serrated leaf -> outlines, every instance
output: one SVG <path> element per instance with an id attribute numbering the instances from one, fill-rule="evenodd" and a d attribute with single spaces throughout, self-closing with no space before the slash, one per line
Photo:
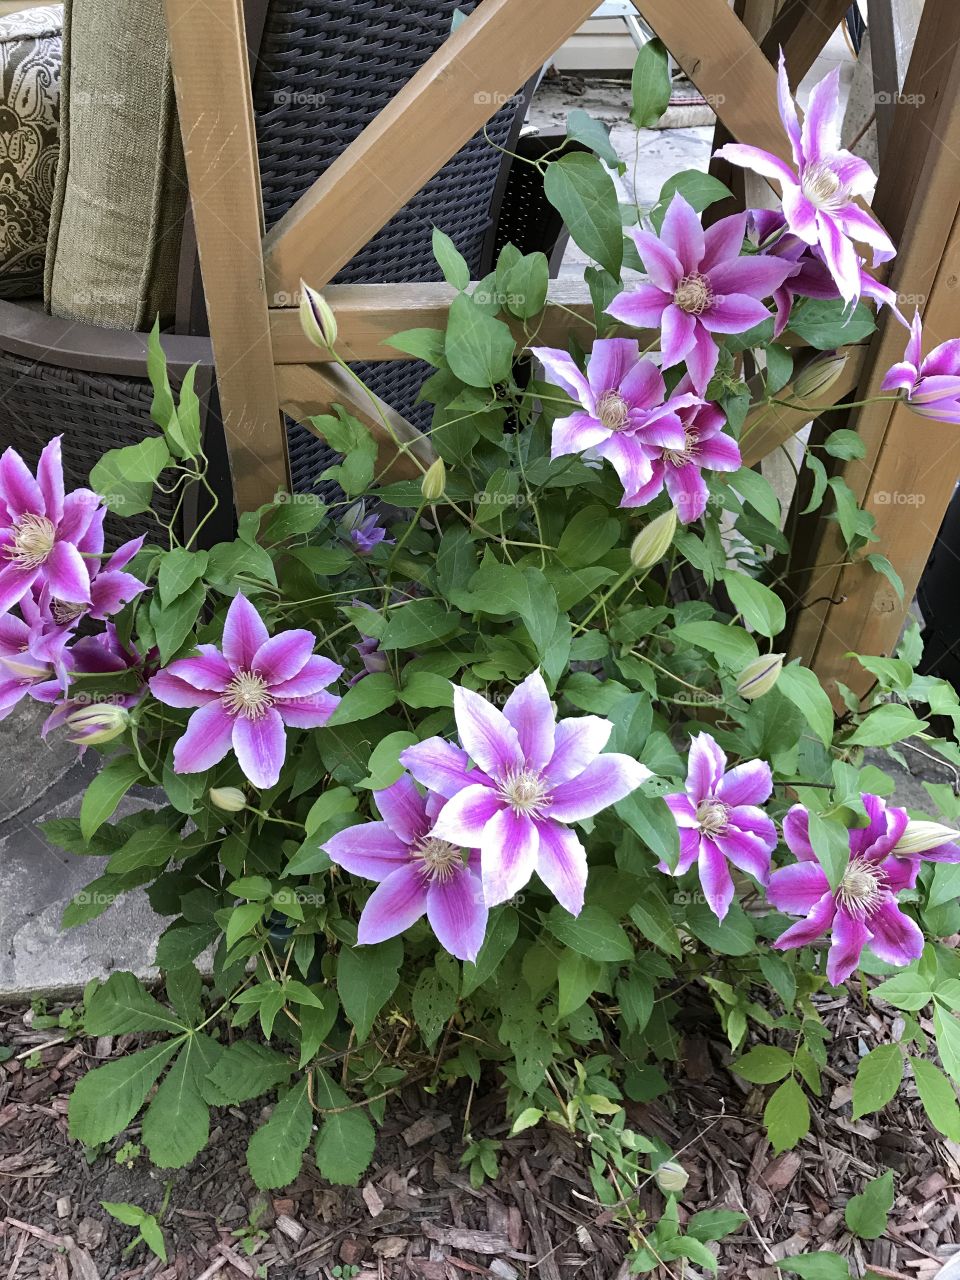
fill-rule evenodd
<path id="1" fill-rule="evenodd" d="M 322 1116 L 315 1146 L 316 1163 L 323 1177 L 334 1185 L 356 1186 L 369 1165 L 373 1155 L 376 1137 L 374 1128 L 364 1108 L 352 1104 L 346 1093 L 330 1079 L 326 1073 L 318 1070 L 316 1074 L 315 1099 Z M 322 1114 L 327 1109 L 333 1109 L 335 1114 Z"/>
<path id="2" fill-rule="evenodd" d="M 292 1071 L 292 1065 L 285 1055 L 255 1041 L 241 1040 L 226 1048 L 201 1087 L 206 1100 L 213 1105 L 237 1105 L 262 1095 L 288 1081 Z"/>
<path id="3" fill-rule="evenodd" d="M 793 1061 L 792 1055 L 775 1046 L 757 1046 L 732 1065 L 731 1069 L 737 1074 L 753 1083 L 768 1084 L 782 1080 L 791 1073 Z"/>
<path id="4" fill-rule="evenodd" d="M 817 1253 L 793 1256 L 783 1259 L 777 1264 L 780 1270 L 789 1274 L 801 1276 L 801 1280 L 850 1280 L 849 1266 L 841 1256 L 829 1251 L 823 1251 Z"/>
<path id="5" fill-rule="evenodd" d="M 132 973 L 120 971 L 112 974 L 107 981 L 99 986 L 89 998 L 84 1016 L 84 1027 L 87 1033 L 94 1036 L 122 1034 L 141 1031 L 162 1031 L 177 1034 L 188 1029 L 178 1017 L 149 994 L 138 979 Z"/>
<path id="6" fill-rule="evenodd" d="M 621 961 L 632 960 L 634 953 L 633 947 L 623 928 L 609 912 L 598 906 L 587 904 L 578 917 L 573 917 L 561 907 L 557 906 L 551 909 L 545 920 L 546 927 L 561 942 L 580 954 L 597 961 Z"/>
<path id="7" fill-rule="evenodd" d="M 143 1117 L 142 1138 L 154 1164 L 161 1168 L 182 1168 L 192 1160 L 206 1144 L 209 1134 L 209 1110 L 201 1095 L 199 1081 L 207 1074 L 203 1069 L 207 1059 L 207 1046 L 216 1046 L 208 1051 L 211 1063 L 221 1050 L 219 1045 L 199 1032 L 188 1038 L 172 1067 L 163 1080 Z"/>
<path id="8" fill-rule="evenodd" d="M 247 1149 L 247 1166 L 259 1190 L 279 1189 L 288 1185 L 299 1175 L 304 1153 L 311 1139 L 313 1113 L 308 1094 L 308 1079 L 305 1075 L 277 1104 L 267 1122 L 253 1134 Z"/>
<path id="9" fill-rule="evenodd" d="M 457 994 L 443 980 L 435 967 L 422 969 L 412 993 L 412 1012 L 417 1025 L 428 1047 L 432 1047 L 457 1006 Z"/>
<path id="10" fill-rule="evenodd" d="M 123 1130 L 139 1111 L 150 1089 L 181 1044 L 183 1039 L 174 1039 L 123 1057 L 86 1073 L 76 1084 L 70 1098 L 68 1114 L 71 1137 L 87 1146 L 96 1146 L 109 1141 Z"/>

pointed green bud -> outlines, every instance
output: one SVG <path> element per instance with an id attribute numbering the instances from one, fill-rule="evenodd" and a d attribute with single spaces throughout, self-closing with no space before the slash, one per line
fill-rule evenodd
<path id="1" fill-rule="evenodd" d="M 338 333 L 338 325 L 333 311 L 320 292 L 310 288 L 302 279 L 300 283 L 301 295 L 299 310 L 301 326 L 306 337 L 316 346 L 327 349 L 332 349 L 337 341 Z"/>
<path id="2" fill-rule="evenodd" d="M 670 549 L 676 530 L 676 510 L 672 509 L 654 519 L 637 535 L 632 544 L 630 552 L 631 564 L 635 570 L 642 571 L 649 569 L 661 561 Z"/>
<path id="3" fill-rule="evenodd" d="M 747 664 L 740 674 L 737 684 L 737 692 L 746 700 L 751 701 L 767 693 L 775 686 L 782 670 L 785 654 L 768 654 L 761 656 Z"/>
<path id="4" fill-rule="evenodd" d="M 847 353 L 827 352 L 814 357 L 794 378 L 792 386 L 794 397 L 802 401 L 820 398 L 834 385 L 841 375 L 848 361 Z"/>
<path id="5" fill-rule="evenodd" d="M 891 852 L 893 857 L 900 856 L 904 857 L 920 855 L 957 839 L 960 835 L 960 831 L 932 821 L 924 820 L 909 820 L 903 833 Z"/>
<path id="6" fill-rule="evenodd" d="M 208 792 L 209 800 L 213 806 L 225 812 L 236 813 L 244 810 L 247 806 L 246 797 L 241 789 L 234 787 L 224 787 L 220 788 L 211 788 Z"/>
<path id="7" fill-rule="evenodd" d="M 438 457 L 431 465 L 422 478 L 421 487 L 422 495 L 426 502 L 431 503 L 437 502 L 444 494 L 446 481 L 445 466 L 442 458 Z"/>

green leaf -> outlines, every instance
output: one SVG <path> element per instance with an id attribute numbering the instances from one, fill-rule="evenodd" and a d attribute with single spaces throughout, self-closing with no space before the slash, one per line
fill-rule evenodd
<path id="1" fill-rule="evenodd" d="M 779 528 L 781 517 L 780 503 L 770 483 L 760 473 L 744 467 L 729 478 L 730 486 L 763 517 L 773 525 Z"/>
<path id="2" fill-rule="evenodd" d="M 758 657 L 758 649 L 755 639 L 741 627 L 709 621 L 697 621 L 678 624 L 673 630 L 673 635 L 694 645 L 713 655 L 721 666 L 736 672 Z"/>
<path id="3" fill-rule="evenodd" d="M 161 1229 L 155 1217 L 147 1213 L 139 1227 L 144 1241 L 154 1254 L 163 1262 L 167 1262 L 167 1257 L 165 1245 Z"/>
<path id="4" fill-rule="evenodd" d="M 118 515 L 127 518 L 149 510 L 155 483 L 160 474 L 172 461 L 167 445 L 161 436 L 149 436 L 133 445 L 120 449 L 108 451 L 95 465 L 90 472 L 90 487 L 102 497 L 109 509 Z"/>
<path id="5" fill-rule="evenodd" d="M 934 1027 L 940 1059 L 948 1074 L 955 1080 L 960 1080 L 960 1022 L 953 1014 L 946 1011 L 937 1004 L 934 1009 Z"/>
<path id="6" fill-rule="evenodd" d="M 210 1044 L 217 1047 L 208 1053 L 212 1064 L 221 1047 L 202 1034 L 194 1033 L 188 1039 L 171 1069 L 166 1075 L 144 1115 L 142 1125 L 142 1139 L 154 1164 L 162 1168 L 181 1168 L 192 1161 L 207 1143 L 209 1135 L 209 1110 L 200 1093 L 201 1074 Z"/>
<path id="7" fill-rule="evenodd" d="M 845 429 L 832 431 L 824 445 L 824 449 L 830 456 L 846 460 L 862 458 L 865 454 L 866 448 L 864 440 L 854 431 Z"/>
<path id="8" fill-rule="evenodd" d="M 931 983 L 917 972 L 912 971 L 896 975 L 880 983 L 874 990 L 873 994 L 899 1009 L 907 1011 L 919 1011 L 929 1004 L 933 997 Z"/>
<path id="9" fill-rule="evenodd" d="M 775 1046 L 757 1046 L 732 1065 L 732 1070 L 752 1083 L 759 1084 L 769 1084 L 782 1080 L 791 1073 L 793 1064 L 792 1055 Z"/>
<path id="10" fill-rule="evenodd" d="M 149 615 L 156 637 L 162 663 L 166 663 L 181 649 L 193 631 L 206 598 L 204 583 L 197 581 L 169 605 L 163 605 L 157 596 L 151 601 Z"/>
<path id="11" fill-rule="evenodd" d="M 703 1210 L 693 1215 L 686 1224 L 686 1234 L 702 1242 L 717 1241 L 734 1232 L 748 1219 L 746 1214 L 724 1209 Z"/>
<path id="12" fill-rule="evenodd" d="M 158 576 L 158 587 L 162 604 L 169 604 L 180 596 L 202 577 L 206 570 L 208 559 L 207 552 L 192 552 L 182 548 L 176 548 L 162 555 Z"/>
<path id="13" fill-rule="evenodd" d="M 777 690 L 797 708 L 825 746 L 831 746 L 834 730 L 834 712 L 829 696 L 823 688 L 817 676 L 811 669 L 794 663 L 783 668 L 776 684 Z"/>
<path id="14" fill-rule="evenodd" d="M 783 630 L 785 625 L 785 611 L 783 603 L 775 593 L 763 584 L 737 571 L 725 570 L 720 575 L 736 610 L 754 630 L 769 638 L 773 638 Z"/>
<path id="15" fill-rule="evenodd" d="M 679 937 L 666 905 L 660 898 L 651 894 L 639 902 L 632 905 L 629 912 L 631 919 L 640 931 L 642 935 L 667 954 L 679 959 L 681 955 L 681 949 Z"/>
<path id="16" fill-rule="evenodd" d="M 851 1198 L 845 1209 L 845 1221 L 849 1231 L 863 1239 L 868 1240 L 877 1239 L 886 1229 L 888 1215 L 894 1201 L 893 1171 L 888 1169 L 883 1175 L 867 1183 L 862 1193 Z"/>
<path id="17" fill-rule="evenodd" d="M 238 1105 L 265 1093 L 288 1081 L 292 1070 L 291 1064 L 287 1057 L 273 1049 L 254 1041 L 240 1040 L 225 1049 L 202 1086 L 202 1092 L 208 1103 L 221 1106 Z"/>
<path id="18" fill-rule="evenodd" d="M 516 342 L 510 328 L 502 321 L 486 313 L 465 294 L 459 294 L 450 305 L 445 344 L 446 359 L 452 373 L 469 386 L 487 389 L 510 379 L 516 347 Z"/>
<path id="19" fill-rule="evenodd" d="M 562 216 L 575 243 L 614 277 L 619 278 L 623 259 L 623 233 L 616 187 L 609 173 L 595 156 L 574 152 L 548 164 L 544 181 L 545 194 L 550 203 Z"/>
<path id="20" fill-rule="evenodd" d="M 610 168 L 622 173 L 626 167 L 611 142 L 609 128 L 601 121 L 591 116 L 584 110 L 577 108 L 570 111 L 567 120 L 567 136 L 586 145 L 598 155 Z"/>
<path id="21" fill-rule="evenodd" d="M 318 1070 L 315 1074 L 315 1102 L 323 1116 L 315 1144 L 316 1163 L 323 1177 L 333 1185 L 356 1186 L 372 1159 L 375 1146 L 375 1130 L 363 1107 L 352 1106 L 348 1096 L 324 1071 Z"/>
<path id="22" fill-rule="evenodd" d="M 554 937 L 580 954 L 598 961 L 630 961 L 634 955 L 633 947 L 623 928 L 610 913 L 601 907 L 589 904 L 584 906 L 579 916 L 574 918 L 560 906 L 553 907 L 545 918 L 544 923 Z"/>
<path id="23" fill-rule="evenodd" d="M 581 1008 L 597 986 L 603 971 L 600 962 L 572 949 L 562 951 L 557 964 L 558 996 L 558 1014 L 562 1019 Z"/>
<path id="24" fill-rule="evenodd" d="M 391 610 L 387 624 L 380 639 L 380 647 L 385 650 L 396 649 L 415 649 L 444 641 L 453 635 L 459 628 L 459 617 L 434 600 L 421 599 L 411 601 Z"/>
<path id="25" fill-rule="evenodd" d="M 639 52 L 632 72 L 632 105 L 630 116 L 632 123 L 639 128 L 653 128 L 667 109 L 671 93 L 671 81 L 667 51 L 659 38 L 646 43 Z"/>
<path id="26" fill-rule="evenodd" d="M 693 902 L 686 912 L 686 922 L 693 933 L 713 950 L 722 955 L 741 956 L 750 954 L 755 948 L 755 928 L 750 918 L 736 902 L 731 905 L 723 921 L 719 921 L 708 905 L 702 902 Z"/>
<path id="27" fill-rule="evenodd" d="M 445 331 L 438 329 L 421 327 L 402 331 L 383 341 L 384 345 L 391 346 L 405 353 L 425 361 L 438 369 L 445 361 Z"/>
<path id="28" fill-rule="evenodd" d="M 460 992 L 465 998 L 483 984 L 495 971 L 516 940 L 519 929 L 519 919 L 514 909 L 504 906 L 492 912 L 484 941 L 475 963 L 464 962 Z"/>
<path id="29" fill-rule="evenodd" d="M 836 891 L 850 860 L 849 832 L 838 820 L 826 818 L 811 810 L 809 814 L 809 830 L 810 840 L 817 857 L 827 876 L 831 889 Z"/>
<path id="30" fill-rule="evenodd" d="M 106 982 L 98 986 L 88 1000 L 84 1017 L 84 1027 L 87 1034 L 95 1036 L 123 1034 L 142 1031 L 164 1031 L 175 1034 L 187 1029 L 177 1016 L 151 996 L 136 977 L 128 972 L 119 971 L 112 974 Z"/>
<path id="31" fill-rule="evenodd" d="M 113 1202 L 101 1201 L 101 1207 L 112 1217 L 123 1224 L 129 1226 L 139 1227 L 144 1220 L 148 1216 L 145 1210 L 134 1204 L 126 1202 Z"/>
<path id="32" fill-rule="evenodd" d="M 355 811 L 358 806 L 358 798 L 346 787 L 330 787 L 322 793 L 312 805 L 305 819 L 305 835 L 310 836 L 334 817 Z"/>
<path id="33" fill-rule="evenodd" d="M 268 1121 L 253 1134 L 247 1150 L 247 1164 L 253 1180 L 261 1191 L 285 1187 L 295 1180 L 300 1170 L 304 1153 L 311 1139 L 313 1113 L 308 1094 L 308 1076 L 304 1077 L 291 1088 L 277 1104 Z"/>
<path id="34" fill-rule="evenodd" d="M 886 556 L 876 553 L 868 553 L 865 558 L 876 571 L 886 577 L 896 592 L 899 599 L 903 602 L 904 596 L 904 585 L 902 579 Z"/>
<path id="35" fill-rule="evenodd" d="M 457 1008 L 457 996 L 455 991 L 443 980 L 435 967 L 421 969 L 412 994 L 412 1010 L 415 1021 L 428 1047 L 432 1048 L 444 1027 Z"/>
<path id="36" fill-rule="evenodd" d="M 538 251 L 523 256 L 505 273 L 503 283 L 506 305 L 510 313 L 520 319 L 531 319 L 542 311 L 546 302 L 549 284 L 549 265 L 546 256 Z"/>
<path id="37" fill-rule="evenodd" d="M 452 239 L 438 228 L 434 227 L 432 233 L 432 246 L 434 255 L 446 281 L 461 293 L 470 284 L 470 271 L 467 262 L 457 249 Z"/>
<path id="38" fill-rule="evenodd" d="M 357 1040 L 362 1044 L 367 1038 L 375 1018 L 395 990 L 399 979 L 399 969 L 403 956 L 403 945 L 399 938 L 371 946 L 343 947 L 339 954 L 337 968 L 337 988 L 343 1010 L 355 1027 Z"/>
<path id="39" fill-rule="evenodd" d="M 850 1280 L 850 1271 L 847 1263 L 841 1256 L 829 1251 L 824 1251 L 813 1254 L 798 1255 L 782 1259 L 777 1265 L 781 1271 L 799 1276 L 804 1280 Z"/>
<path id="40" fill-rule="evenodd" d="M 639 971 L 634 971 L 626 977 L 618 979 L 616 986 L 616 993 L 624 1023 L 630 1031 L 643 1032 L 653 1011 L 654 1001 L 654 991 L 651 979 Z"/>
<path id="41" fill-rule="evenodd" d="M 897 703 L 884 703 L 870 711 L 851 736 L 846 740 L 847 744 L 867 746 L 888 746 L 927 729 L 928 723 L 918 718 L 908 706 Z"/>
<path id="42" fill-rule="evenodd" d="M 810 1125 L 809 1107 L 803 1091 L 795 1079 L 791 1078 L 783 1081 L 767 1102 L 763 1116 L 769 1139 L 776 1155 L 794 1146 L 808 1133 Z"/>
<path id="43" fill-rule="evenodd" d="M 858 1119 L 865 1115 L 874 1113 L 889 1103 L 896 1094 L 903 1074 L 903 1055 L 896 1044 L 878 1045 L 861 1060 L 853 1086 L 853 1120 Z"/>
<path id="44" fill-rule="evenodd" d="M 664 184 L 660 191 L 657 204 L 650 214 L 651 220 L 659 233 L 665 213 L 675 193 L 679 193 L 696 212 L 701 212 L 719 200 L 732 199 L 732 193 L 728 187 L 711 175 L 698 170 L 685 170 L 670 176 Z"/>
<path id="45" fill-rule="evenodd" d="M 182 851 L 182 840 L 174 825 L 183 822 L 182 816 L 177 813 L 173 819 L 150 822 L 138 828 L 110 857 L 107 867 L 111 874 L 121 876 L 148 867 L 160 867 Z"/>
<path id="46" fill-rule="evenodd" d="M 662 796 L 648 796 L 636 791 L 616 804 L 616 813 L 634 831 L 653 853 L 669 867 L 676 867 L 679 857 L 679 833 L 674 819 Z"/>
<path id="47" fill-rule="evenodd" d="M 327 723 L 327 729 L 368 719 L 385 710 L 395 702 L 397 697 L 397 690 L 393 677 L 387 673 L 375 673 L 368 676 L 346 691 Z"/>
<path id="48" fill-rule="evenodd" d="M 162 1042 L 144 1050 L 128 1055 L 88 1072 L 79 1079 L 71 1094 L 68 1113 L 70 1137 L 87 1146 L 96 1146 L 111 1140 L 127 1126 L 142 1106 L 148 1092 L 180 1045 L 181 1038 Z"/>
<path id="49" fill-rule="evenodd" d="M 841 298 L 823 300 L 809 299 L 795 309 L 790 319 L 790 330 L 805 340 L 810 345 L 821 350 L 831 350 L 842 345 L 859 343 L 873 332 L 876 326 L 872 314 L 863 303 L 858 304 L 850 317 L 845 320 L 846 305 Z"/>
<path id="50" fill-rule="evenodd" d="M 81 803 L 80 826 L 83 839 L 89 842 L 100 827 L 114 812 L 120 800 L 133 785 L 144 777 L 142 768 L 133 755 L 123 755 L 109 762 L 94 778 L 88 786 Z"/>
<path id="51" fill-rule="evenodd" d="M 910 1063 L 921 1101 L 929 1119 L 936 1128 L 953 1142 L 960 1142 L 960 1108 L 954 1086 L 944 1073 L 926 1059 L 910 1057 Z"/>

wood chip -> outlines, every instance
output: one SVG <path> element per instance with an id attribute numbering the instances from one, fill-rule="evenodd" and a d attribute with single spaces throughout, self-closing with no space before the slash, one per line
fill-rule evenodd
<path id="1" fill-rule="evenodd" d="M 368 1181 L 364 1186 L 361 1193 L 363 1199 L 372 1218 L 378 1217 L 383 1211 L 385 1207 L 385 1203 L 381 1197 L 376 1187 L 372 1181 Z"/>
<path id="2" fill-rule="evenodd" d="M 275 1224 L 276 1228 L 284 1235 L 296 1244 L 300 1243 L 306 1233 L 305 1228 L 299 1223 L 287 1214 L 282 1214 L 277 1216 Z"/>
<path id="3" fill-rule="evenodd" d="M 402 1132 L 403 1139 L 408 1147 L 412 1147 L 436 1135 L 452 1125 L 451 1116 L 439 1113 L 430 1115 L 423 1116 Z"/>

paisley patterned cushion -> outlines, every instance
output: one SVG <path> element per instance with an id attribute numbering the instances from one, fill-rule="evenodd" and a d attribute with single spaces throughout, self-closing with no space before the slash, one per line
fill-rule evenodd
<path id="1" fill-rule="evenodd" d="M 62 5 L 25 10 L 0 19 L 0 298 L 38 297 L 42 295 L 45 255 L 58 154 L 58 131 L 61 49 Z"/>

